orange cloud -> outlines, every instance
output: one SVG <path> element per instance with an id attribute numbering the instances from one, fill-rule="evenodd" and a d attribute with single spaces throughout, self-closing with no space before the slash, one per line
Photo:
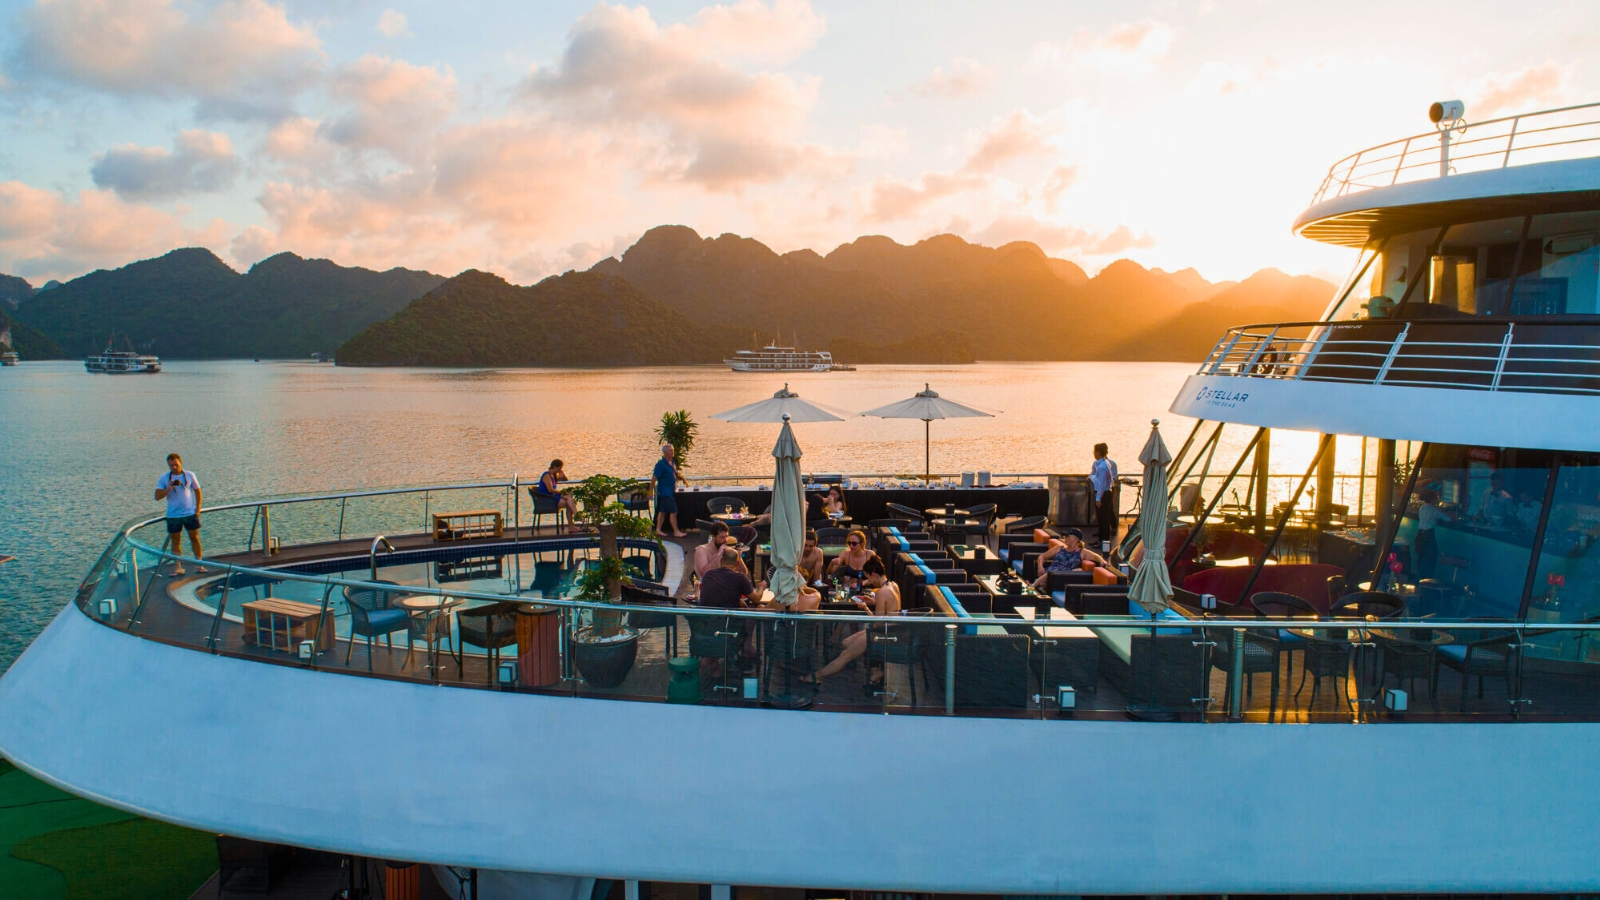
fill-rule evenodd
<path id="1" fill-rule="evenodd" d="M 970 174 L 990 173 L 1005 163 L 1015 159 L 1039 155 L 1051 150 L 1047 143 L 1048 128 L 1025 111 L 1018 110 L 978 137 L 978 145 L 963 166 L 963 171 Z"/>
<path id="2" fill-rule="evenodd" d="M 1570 74 L 1569 68 L 1552 61 L 1527 67 L 1516 72 L 1490 74 L 1475 84 L 1468 96 L 1475 99 L 1468 103 L 1468 112 L 1474 118 L 1485 118 L 1497 115 L 1531 111 L 1560 104 L 1567 92 L 1567 85 Z"/>
<path id="3" fill-rule="evenodd" d="M 1147 20 L 1139 22 L 1119 24 L 1104 32 L 1096 34 L 1085 29 L 1078 30 L 1067 42 L 1042 41 L 1035 44 L 1030 58 L 1037 67 L 1062 68 L 1078 65 L 1109 72 L 1147 72 L 1169 52 L 1175 39 L 1174 28 L 1163 22 Z"/>
<path id="4" fill-rule="evenodd" d="M 158 255 L 180 246 L 225 247 L 230 225 L 217 219 L 200 228 L 186 227 L 178 214 L 143 205 L 125 203 L 110 191 L 84 190 L 74 198 L 11 181 L 0 183 L 0 269 L 31 278 L 70 278 L 90 269 L 120 266 L 133 259 Z"/>
<path id="5" fill-rule="evenodd" d="M 381 149 L 400 160 L 412 160 L 429 144 L 432 134 L 456 108 L 457 98 L 455 77 L 451 69 L 420 66 L 387 57 L 368 54 L 340 70 L 330 82 L 329 91 L 334 98 L 347 104 L 347 110 L 329 122 L 326 129 L 327 136 L 337 143 L 357 149 Z"/>
<path id="6" fill-rule="evenodd" d="M 681 180 L 717 191 L 735 191 L 748 184 L 773 182 L 811 166 L 826 167 L 829 155 L 823 148 L 797 143 L 796 137 L 817 96 L 817 81 L 768 72 L 747 74 L 698 49 L 717 40 L 677 40 L 678 28 L 661 29 L 643 7 L 630 9 L 602 4 L 577 20 L 560 61 L 552 68 L 535 70 L 524 83 L 524 96 L 538 108 L 577 125 L 598 126 L 654 148 L 653 175 L 664 180 Z M 747 29 L 753 21 L 779 28 L 781 16 L 740 20 Z"/>

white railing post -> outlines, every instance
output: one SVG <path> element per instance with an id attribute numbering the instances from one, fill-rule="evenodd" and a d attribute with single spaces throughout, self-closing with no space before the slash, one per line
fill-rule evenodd
<path id="1" fill-rule="evenodd" d="M 1514 141 L 1520 122 L 1520 115 L 1512 120 L 1512 126 L 1507 139 L 1506 149 L 1502 161 L 1502 168 L 1508 167 L 1509 157 L 1513 149 Z"/>
<path id="2" fill-rule="evenodd" d="M 1252 374 L 1260 358 L 1273 344 L 1280 326 L 1274 326 L 1265 339 L 1258 342 L 1250 357 L 1246 360 L 1240 374 Z"/>
<path id="3" fill-rule="evenodd" d="M 1331 326 L 1324 326 L 1321 332 L 1310 350 L 1300 364 L 1294 380 L 1302 380 L 1312 361 L 1316 358 L 1331 332 Z"/>
<path id="4" fill-rule="evenodd" d="M 1230 329 L 1229 335 L 1223 339 L 1227 342 L 1211 363 L 1210 372 L 1205 372 L 1206 368 L 1203 364 L 1200 370 L 1208 374 L 1215 375 L 1234 348 L 1242 334 L 1242 328 Z M 1219 341 L 1219 345 L 1223 342 Z"/>
<path id="5" fill-rule="evenodd" d="M 1404 167 L 1405 159 L 1408 154 L 1412 138 L 1407 138 L 1403 146 L 1402 152 L 1391 177 L 1391 186 L 1397 182 L 1399 173 Z"/>
<path id="6" fill-rule="evenodd" d="M 1498 389 L 1514 335 L 1514 323 L 1510 323 L 1502 340 L 1499 355 L 1497 359 L 1496 366 L 1491 385 L 1489 390 L 1494 391 Z"/>
<path id="7" fill-rule="evenodd" d="M 1408 322 L 1395 339 L 1373 382 L 1374 385 L 1381 385 L 1398 353 L 1407 335 L 1409 328 Z"/>

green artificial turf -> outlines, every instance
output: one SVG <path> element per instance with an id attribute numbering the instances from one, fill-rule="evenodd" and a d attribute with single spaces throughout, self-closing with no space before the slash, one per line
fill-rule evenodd
<path id="1" fill-rule="evenodd" d="M 63 898 L 188 898 L 217 867 L 213 835 L 141 819 L 68 794 L 35 779 L 0 758 L 0 898 L 7 900 L 59 900 Z"/>
<path id="2" fill-rule="evenodd" d="M 65 876 L 65 900 L 117 900 L 121 898 L 141 898 L 185 900 L 207 880 L 217 865 L 214 835 L 146 819 L 131 819 L 33 836 L 12 844 L 12 856 L 47 866 Z"/>

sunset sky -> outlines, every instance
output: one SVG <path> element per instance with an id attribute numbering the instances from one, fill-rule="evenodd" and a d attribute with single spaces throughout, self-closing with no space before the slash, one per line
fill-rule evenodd
<path id="1" fill-rule="evenodd" d="M 1590 54 L 1600 32 L 1600 4 L 1227 2 L 911 4 L 741 0 L 727 5 L 479 2 L 421 5 L 343 2 L 59 0 L 0 4 L 0 268 L 38 283 L 198 244 L 240 268 L 283 250 L 381 269 L 400 265 L 449 275 L 476 266 L 524 283 L 621 252 L 647 228 L 664 222 L 755 237 L 781 252 L 808 247 L 823 252 L 865 233 L 911 242 L 946 230 L 987 245 L 1024 238 L 1093 272 L 1119 256 L 1170 269 L 1193 266 L 1215 281 L 1274 265 L 1291 273 L 1342 274 L 1349 254 L 1293 237 L 1287 229 L 1333 161 L 1362 147 L 1426 130 L 1430 101 L 1461 97 L 1472 119 L 1600 99 Z"/>

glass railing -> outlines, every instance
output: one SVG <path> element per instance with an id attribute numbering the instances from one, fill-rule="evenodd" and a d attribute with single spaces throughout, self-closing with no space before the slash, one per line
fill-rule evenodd
<path id="1" fill-rule="evenodd" d="M 642 701 L 911 715 L 1270 722 L 1541 721 L 1600 719 L 1600 623 L 1379 618 L 1390 610 L 1376 606 L 1339 619 L 1248 617 L 1241 608 L 1175 610 L 1156 622 L 1136 617 L 1117 587 L 1068 602 L 963 583 L 961 612 L 907 590 L 904 615 L 880 617 L 838 602 L 806 614 L 702 608 L 657 592 L 671 565 L 650 541 L 623 541 L 624 554 L 639 566 L 622 604 L 573 600 L 581 574 L 597 554 L 594 537 L 511 534 L 466 545 L 436 542 L 418 528 L 422 507 L 409 492 L 360 510 L 361 538 L 351 528 L 356 496 L 271 500 L 273 526 L 298 529 L 273 557 L 246 539 L 256 503 L 206 511 L 205 536 L 235 550 L 209 562 L 164 551 L 162 520 L 130 521 L 95 564 L 78 592 L 78 606 L 92 619 L 143 638 L 263 663 L 466 688 Z M 440 497 L 450 510 L 495 497 L 491 488 L 429 488 L 427 509 Z M 389 531 L 397 549 L 381 554 L 375 581 L 365 547 L 375 526 Z M 347 518 L 343 544 L 330 512 L 340 508 Z M 1096 613 L 1075 615 L 1064 607 L 1085 601 Z M 1557 642 L 1573 651 L 1553 656 L 1538 649 Z"/>

